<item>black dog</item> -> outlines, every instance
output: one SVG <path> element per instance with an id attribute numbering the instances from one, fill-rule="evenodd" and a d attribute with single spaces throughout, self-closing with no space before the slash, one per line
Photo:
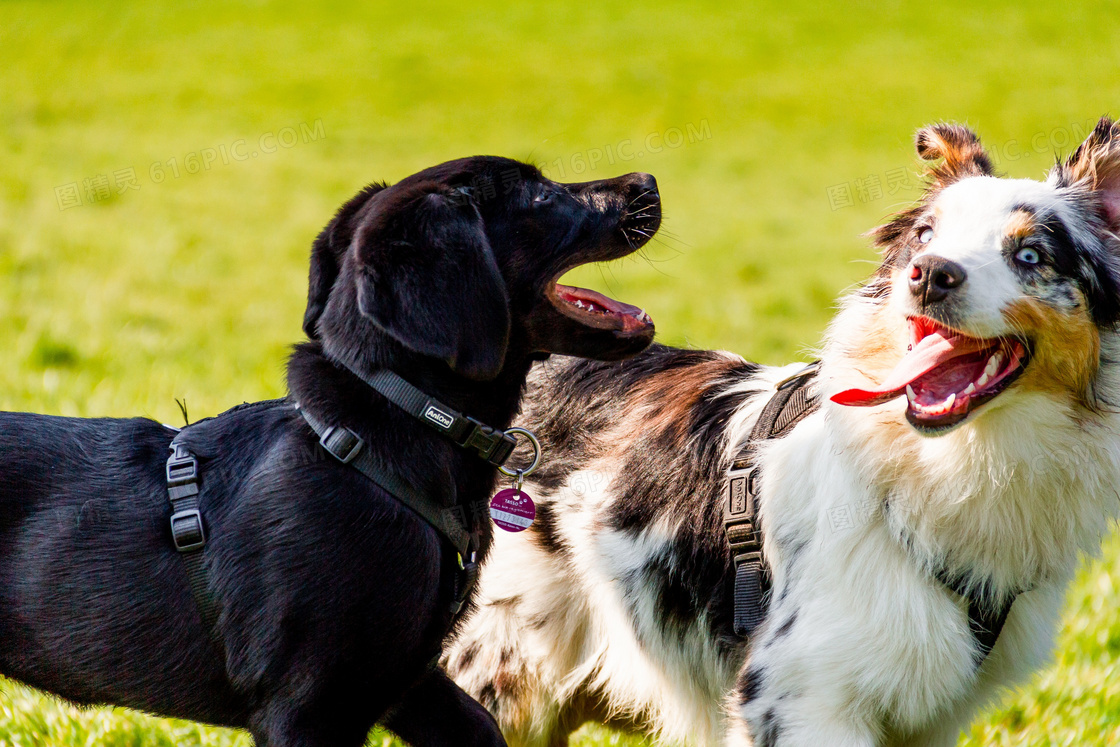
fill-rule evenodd
<path id="1" fill-rule="evenodd" d="M 347 427 L 363 438 L 370 455 L 396 477 L 449 506 L 484 500 L 496 485 L 494 467 L 423 424 L 362 382 L 380 369 L 397 372 L 428 395 L 493 427 L 506 428 L 515 414 L 531 361 L 555 352 L 610 360 L 636 354 L 652 340 L 653 325 L 641 310 L 555 282 L 575 265 L 627 256 L 658 230 L 661 209 L 654 179 L 644 173 L 572 186 L 550 182 L 531 166 L 500 158 L 478 157 L 445 163 L 390 186 L 371 185 L 345 205 L 314 243 L 305 329 L 313 341 L 297 346 L 288 366 L 289 399 L 247 405 L 189 427 L 175 439 L 196 456 L 208 541 L 201 553 L 206 591 L 218 615 L 211 630 L 188 582 L 185 561 L 173 547 L 165 466 L 174 432 L 149 420 L 73 419 L 0 413 L 0 673 L 84 704 L 108 703 L 251 731 L 259 747 L 359 746 L 378 721 L 414 745 L 504 744 L 490 716 L 445 676 L 429 668 L 452 624 L 460 557 L 433 527 L 357 470 L 326 454 L 298 408 L 322 422 Z M 489 523 L 475 520 L 481 558 L 490 543 Z"/>

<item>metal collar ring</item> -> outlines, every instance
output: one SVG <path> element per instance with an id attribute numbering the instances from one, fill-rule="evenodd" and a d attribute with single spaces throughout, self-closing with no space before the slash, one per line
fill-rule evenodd
<path id="1" fill-rule="evenodd" d="M 521 435 L 528 439 L 533 449 L 533 458 L 530 464 L 527 468 L 520 470 L 511 470 L 499 465 L 498 470 L 504 475 L 510 477 L 524 477 L 533 473 L 539 467 L 541 456 L 541 445 L 535 434 L 526 429 L 518 427 L 512 427 L 505 430 L 506 434 L 513 436 Z"/>

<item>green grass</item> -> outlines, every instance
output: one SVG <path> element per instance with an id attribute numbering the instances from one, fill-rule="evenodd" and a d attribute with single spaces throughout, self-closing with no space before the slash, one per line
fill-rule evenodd
<path id="1" fill-rule="evenodd" d="M 151 3 L 0 2 L 0 408 L 72 415 L 141 415 L 178 423 L 177 398 L 185 398 L 194 419 L 240 402 L 282 395 L 285 353 L 300 336 L 309 242 L 338 205 L 369 180 L 398 178 L 447 158 L 492 152 L 543 162 L 554 177 L 578 181 L 644 169 L 660 179 L 667 217 L 662 238 L 637 259 L 575 273 L 574 280 L 646 306 L 666 342 L 727 348 L 770 363 L 801 355 L 818 342 L 837 295 L 867 274 L 874 256 L 860 234 L 915 197 L 911 133 L 924 122 L 959 119 L 976 126 L 1013 176 L 1042 175 L 1055 145 L 1068 152 L 1088 122 L 1120 104 L 1120 17 L 1110 3 L 1025 2 L 851 5 L 778 2 L 620 2 L 525 4 L 422 2 L 404 4 L 228 2 L 159 7 Z M 1113 541 L 1076 581 L 1054 664 L 981 721 L 965 744 L 1110 745 L 1120 743 L 1119 623 L 1120 545 Z M 82 712 L 9 684 L 0 684 L 0 745 L 248 745 L 246 736 L 110 710 Z M 61 210 L 57 189 L 105 175 L 111 195 Z M 636 744 L 628 738 L 594 728 L 581 733 L 580 745 Z M 138 188 L 116 194 L 114 173 L 132 168 Z M 836 196 L 846 184 L 853 204 L 834 210 Z M 891 184 L 900 173 L 912 186 Z"/>

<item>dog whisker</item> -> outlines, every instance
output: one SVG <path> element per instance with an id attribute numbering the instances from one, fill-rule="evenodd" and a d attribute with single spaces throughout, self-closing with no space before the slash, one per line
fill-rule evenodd
<path id="1" fill-rule="evenodd" d="M 654 191 L 651 189 L 642 192 L 630 201 L 627 205 L 628 207 L 636 202 L 645 196 L 652 193 Z"/>

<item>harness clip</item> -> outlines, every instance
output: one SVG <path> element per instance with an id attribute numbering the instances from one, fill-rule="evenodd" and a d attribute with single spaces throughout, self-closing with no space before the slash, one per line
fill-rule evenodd
<path id="1" fill-rule="evenodd" d="M 459 443 L 464 447 L 473 449 L 485 460 L 496 466 L 502 466 L 513 450 L 517 443 L 513 437 L 502 431 L 488 426 L 469 416 L 465 418 L 472 426 L 466 435 Z"/>
<path id="2" fill-rule="evenodd" d="M 171 517 L 171 526 L 174 544 L 178 552 L 182 553 L 195 551 L 200 549 L 206 544 L 206 536 L 200 511 L 196 509 L 189 509 L 175 512 Z"/>
<path id="3" fill-rule="evenodd" d="M 355 433 L 347 428 L 339 426 L 331 426 L 323 433 L 320 439 L 320 443 L 325 450 L 344 464 L 348 464 L 358 456 L 365 444 L 364 440 Z"/>
<path id="4" fill-rule="evenodd" d="M 166 471 L 167 483 L 169 487 L 176 487 L 196 482 L 198 477 L 198 463 L 196 458 L 188 453 L 185 457 L 177 453 L 166 462 Z"/>

